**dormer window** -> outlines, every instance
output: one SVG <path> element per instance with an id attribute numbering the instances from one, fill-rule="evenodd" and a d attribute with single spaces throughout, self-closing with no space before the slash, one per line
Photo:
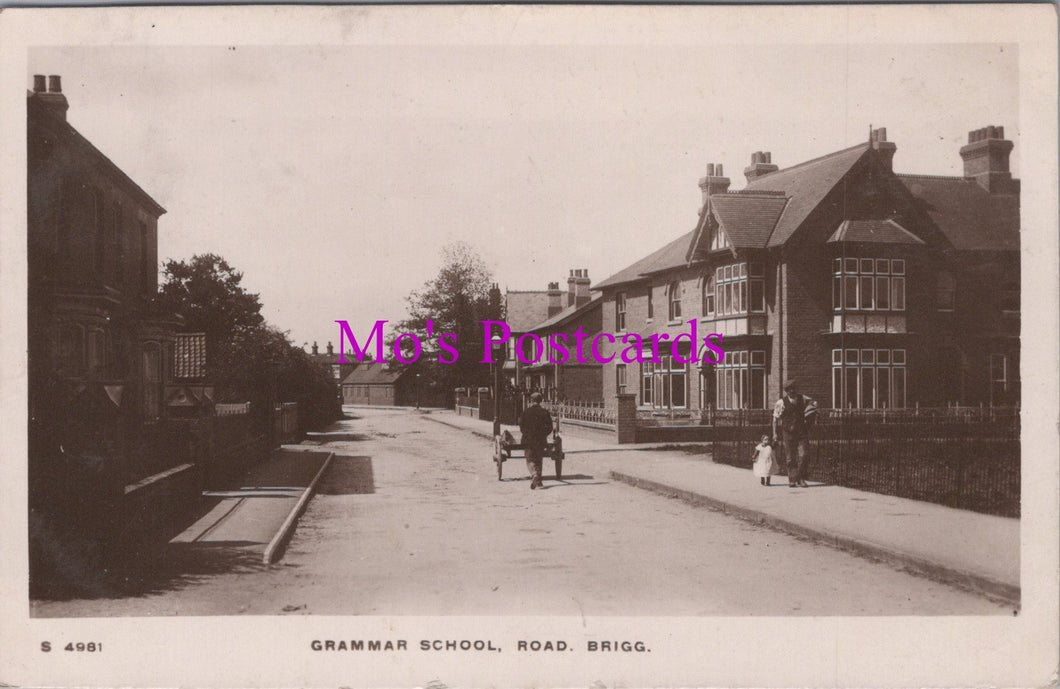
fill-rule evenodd
<path id="1" fill-rule="evenodd" d="M 726 235 L 720 228 L 715 228 L 712 239 L 710 250 L 713 251 L 717 251 L 725 249 L 731 249 L 731 245 L 728 240 Z"/>

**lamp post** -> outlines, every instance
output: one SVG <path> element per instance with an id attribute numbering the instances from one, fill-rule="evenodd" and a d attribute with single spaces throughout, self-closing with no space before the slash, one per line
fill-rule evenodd
<path id="1" fill-rule="evenodd" d="M 491 341 L 492 360 L 496 363 L 492 363 L 493 369 L 493 435 L 496 437 L 500 436 L 500 391 L 501 369 L 503 365 L 505 350 L 503 340 L 498 336 L 492 336 Z"/>

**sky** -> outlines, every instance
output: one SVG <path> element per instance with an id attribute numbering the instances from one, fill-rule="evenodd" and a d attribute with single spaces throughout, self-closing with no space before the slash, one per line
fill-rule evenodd
<path id="1" fill-rule="evenodd" d="M 244 286 L 260 295 L 267 320 L 300 344 L 338 342 L 340 319 L 366 335 L 376 320 L 399 321 L 405 314 L 407 295 L 439 271 L 442 246 L 465 240 L 485 259 L 502 289 L 544 289 L 550 280 L 564 283 L 571 268 L 587 268 L 594 284 L 693 228 L 702 199 L 698 184 L 708 163 L 722 163 L 734 189 L 741 188 L 752 151 L 764 150 L 782 168 L 868 140 L 869 127 L 885 127 L 896 146 L 895 171 L 942 175 L 962 175 L 959 151 L 971 129 L 1000 124 L 1016 145 L 1010 164 L 1019 177 L 1018 61 L 1014 46 L 997 44 L 731 45 L 705 42 L 701 45 L 373 45 L 339 46 L 51 47 L 30 49 L 27 89 L 35 73 L 62 75 L 69 121 L 167 210 L 159 224 L 159 261 L 213 251 L 244 272 Z"/>

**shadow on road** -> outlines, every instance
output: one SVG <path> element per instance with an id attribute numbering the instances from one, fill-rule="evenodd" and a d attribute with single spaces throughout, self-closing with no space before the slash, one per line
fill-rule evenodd
<path id="1" fill-rule="evenodd" d="M 259 544 L 231 542 L 169 544 L 128 554 L 101 567 L 96 562 L 81 569 L 75 566 L 60 572 L 52 572 L 36 581 L 31 597 L 38 600 L 64 601 L 69 600 L 113 599 L 148 596 L 182 589 L 199 583 L 205 578 L 221 574 L 252 572 L 263 568 Z"/>
<path id="2" fill-rule="evenodd" d="M 607 482 L 584 483 L 584 481 L 590 481 L 596 478 L 592 475 L 578 474 L 564 475 L 560 482 L 566 483 L 570 481 L 577 481 L 582 482 L 574 485 L 600 485 Z M 530 476 L 520 476 L 499 479 L 502 482 L 521 482 L 530 480 Z M 552 475 L 542 475 L 542 479 L 548 481 L 554 481 L 561 480 Z"/>
<path id="3" fill-rule="evenodd" d="M 356 442 L 368 440 L 371 436 L 361 433 L 340 432 L 310 432 L 306 434 L 307 440 L 314 443 L 347 442 Z"/>
<path id="4" fill-rule="evenodd" d="M 374 476 L 371 457 L 367 456 L 355 456 L 335 455 L 317 487 L 317 493 L 324 495 L 331 495 L 335 496 L 374 493 Z"/>
<path id="5" fill-rule="evenodd" d="M 571 483 L 565 478 L 560 482 L 541 486 L 537 490 L 547 490 L 555 488 L 568 487 L 576 487 L 598 485 L 604 485 L 610 482 L 606 481 L 580 481 L 576 483 Z M 548 481 L 550 480 L 555 481 L 554 477 L 543 477 L 544 480 Z M 584 477 L 591 479 L 592 477 Z"/>

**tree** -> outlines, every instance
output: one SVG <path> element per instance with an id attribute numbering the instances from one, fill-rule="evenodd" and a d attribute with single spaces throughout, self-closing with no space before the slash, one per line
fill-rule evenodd
<path id="1" fill-rule="evenodd" d="M 390 342 L 403 333 L 414 333 L 424 346 L 421 358 L 425 385 L 434 382 L 449 391 L 458 386 L 489 385 L 489 365 L 478 363 L 482 358 L 482 320 L 500 320 L 503 314 L 498 292 L 491 297 L 493 275 L 484 260 L 466 242 L 455 242 L 442 249 L 442 266 L 438 274 L 408 296 L 409 318 L 398 323 L 390 337 Z M 437 364 L 438 338 L 443 333 L 456 335 L 455 347 L 459 354 L 457 361 L 451 364 Z"/>
<path id="2" fill-rule="evenodd" d="M 218 255 L 210 253 L 193 256 L 188 262 L 169 260 L 164 265 L 164 280 L 159 297 L 163 305 L 183 316 L 189 331 L 206 333 L 208 351 L 213 355 L 213 363 L 219 366 L 227 366 L 232 363 L 226 355 L 229 344 L 240 329 L 257 327 L 263 324 L 265 319 L 260 313 L 262 305 L 258 295 L 247 291 L 241 284 L 243 274 Z"/>
<path id="3" fill-rule="evenodd" d="M 160 301 L 170 309 L 184 316 L 187 330 L 205 332 L 207 342 L 207 375 L 218 388 L 219 401 L 251 401 L 260 408 L 277 401 L 295 401 L 299 403 L 299 423 L 304 428 L 318 428 L 338 418 L 341 413 L 334 384 L 329 380 L 325 371 L 314 364 L 302 350 L 291 343 L 285 333 L 268 324 L 261 314 L 262 304 L 258 295 L 247 291 L 241 284 L 243 274 L 221 257 L 214 254 L 195 255 L 188 262 L 169 260 L 164 267 L 164 282 L 160 290 Z"/>

